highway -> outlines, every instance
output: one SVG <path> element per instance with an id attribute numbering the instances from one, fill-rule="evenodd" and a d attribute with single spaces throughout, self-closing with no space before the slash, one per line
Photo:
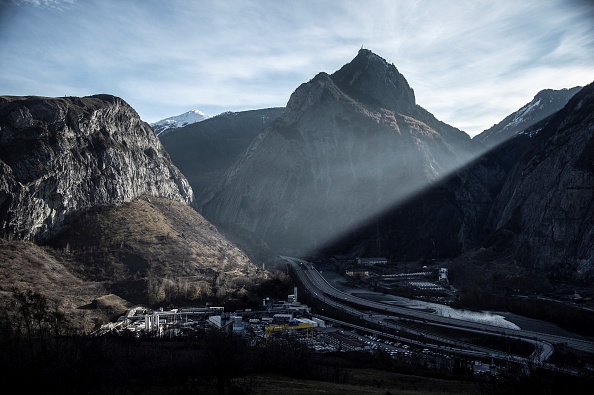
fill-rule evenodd
<path id="1" fill-rule="evenodd" d="M 594 354 L 594 342 L 586 340 L 517 329 L 504 328 L 486 324 L 462 320 L 450 317 L 439 316 L 434 314 L 380 302 L 373 301 L 358 297 L 339 290 L 330 285 L 316 269 L 310 263 L 300 259 L 289 257 L 283 257 L 290 265 L 308 291 L 317 298 L 324 302 L 356 316 L 366 319 L 370 318 L 369 309 L 379 312 L 396 320 L 404 318 L 408 321 L 419 322 L 425 324 L 437 325 L 461 330 L 472 331 L 498 336 L 503 336 L 529 342 L 535 346 L 535 354 L 533 355 L 535 362 L 543 364 L 549 359 L 553 352 L 552 344 L 565 344 L 574 349 Z M 435 340 L 448 343 L 459 348 L 471 346 L 467 344 L 457 344 L 451 339 L 440 338 Z M 500 352 L 492 350 L 480 350 L 475 346 L 474 351 L 493 356 L 494 353 L 501 354 Z M 386 326 L 392 324 L 384 319 L 375 320 L 374 323 Z M 429 334 L 425 334 L 429 339 L 433 336 Z M 503 357 L 503 355 L 496 355 L 496 357 Z"/>

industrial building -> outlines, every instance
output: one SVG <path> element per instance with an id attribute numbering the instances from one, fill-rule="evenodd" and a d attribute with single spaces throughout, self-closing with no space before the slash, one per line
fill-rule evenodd
<path id="1" fill-rule="evenodd" d="M 346 271 L 346 275 L 353 277 L 365 277 L 369 276 L 369 271 Z"/>
<path id="2" fill-rule="evenodd" d="M 388 260 L 386 258 L 382 257 L 377 257 L 373 258 L 357 258 L 356 261 L 357 265 L 370 266 L 381 264 L 387 264 Z"/>
<path id="3" fill-rule="evenodd" d="M 280 324 L 267 325 L 265 328 L 266 339 L 268 339 L 272 334 L 280 332 L 288 332 L 303 331 L 306 337 L 313 337 L 313 333 L 314 323 L 303 319 L 292 319 L 286 323 Z"/>
<path id="4" fill-rule="evenodd" d="M 301 304 L 298 300 L 298 292 L 297 287 L 294 287 L 294 293 L 289 295 L 288 296 L 286 301 L 271 301 L 269 298 L 263 299 L 262 308 L 268 311 L 280 313 L 297 314 L 310 314 L 310 309 L 307 305 Z"/>
<path id="5" fill-rule="evenodd" d="M 202 307 L 186 307 L 164 311 L 162 308 L 154 311 L 144 306 L 136 306 L 131 309 L 115 323 L 109 323 L 104 325 L 91 335 L 99 336 L 109 334 L 115 334 L 132 333 L 138 337 L 142 336 L 171 337 L 190 335 L 192 331 L 213 329 L 243 334 L 245 330 L 244 317 L 249 321 L 249 325 L 259 326 L 263 334 L 266 327 L 275 326 L 276 330 L 272 328 L 265 333 L 277 332 L 281 326 L 287 330 L 308 329 L 325 325 L 320 319 L 311 320 L 302 316 L 309 315 L 310 310 L 308 306 L 298 302 L 298 289 L 294 286 L 294 293 L 288 296 L 286 301 L 275 301 L 268 298 L 264 299 L 261 311 L 253 311 L 249 309 L 232 313 L 226 313 L 223 307 L 206 306 Z"/>

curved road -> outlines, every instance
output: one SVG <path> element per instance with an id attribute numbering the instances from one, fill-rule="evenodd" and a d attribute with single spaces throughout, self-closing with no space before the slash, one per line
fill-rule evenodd
<path id="1" fill-rule="evenodd" d="M 529 342 L 533 344 L 539 344 L 536 348 L 538 352 L 536 358 L 538 362 L 543 363 L 552 355 L 552 344 L 566 344 L 572 348 L 594 354 L 594 342 L 586 340 L 547 334 L 537 332 L 499 327 L 482 323 L 472 322 L 449 317 L 445 317 L 425 312 L 373 301 L 354 296 L 339 290 L 330 285 L 310 263 L 296 258 L 283 257 L 294 269 L 304 286 L 318 299 L 328 302 L 324 296 L 327 295 L 338 300 L 370 309 L 382 311 L 386 314 L 392 314 L 402 316 L 425 323 L 442 325 L 466 330 L 475 331 L 501 336 L 505 336 Z M 348 306 L 341 305 L 359 316 L 367 314 Z"/>

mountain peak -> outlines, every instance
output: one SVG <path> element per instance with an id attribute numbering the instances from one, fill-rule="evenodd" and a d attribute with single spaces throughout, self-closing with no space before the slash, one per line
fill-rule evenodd
<path id="1" fill-rule="evenodd" d="M 196 110 L 191 110 L 179 115 L 166 118 L 151 124 L 150 125 L 158 136 L 161 137 L 172 129 L 178 128 L 207 119 L 210 117 L 198 109 L 194 109 Z"/>
<path id="2" fill-rule="evenodd" d="M 393 64 L 389 64 L 386 60 L 369 50 L 361 48 L 354 59 L 332 75 L 331 78 L 342 91 L 356 100 L 369 105 L 382 107 L 399 113 L 410 114 L 416 105 L 414 92 L 404 77 Z"/>
<path id="3" fill-rule="evenodd" d="M 566 88 L 558 90 L 548 89 L 544 89 L 538 92 L 531 101 L 515 112 L 509 115 L 499 123 L 484 131 L 475 137 L 475 139 L 489 146 L 494 146 L 509 139 L 518 134 L 526 132 L 531 136 L 537 134 L 544 124 L 535 130 L 532 127 L 563 108 L 574 95 L 583 88 L 579 86 L 571 88 Z"/>
<path id="4" fill-rule="evenodd" d="M 369 61 L 378 61 L 383 64 L 388 65 L 387 61 L 381 57 L 370 50 L 369 49 L 361 48 L 358 52 L 357 56 L 354 58 L 366 59 Z"/>

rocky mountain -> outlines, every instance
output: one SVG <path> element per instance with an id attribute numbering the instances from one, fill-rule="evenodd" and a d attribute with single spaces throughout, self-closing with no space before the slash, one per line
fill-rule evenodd
<path id="1" fill-rule="evenodd" d="M 325 252 L 348 251 L 356 246 L 375 244 L 370 250 L 379 255 L 415 259 L 450 255 L 456 263 L 451 269 L 459 285 L 497 290 L 513 288 L 531 292 L 547 292 L 558 287 L 561 282 L 569 284 L 589 284 L 594 276 L 594 246 L 592 213 L 594 172 L 592 157 L 594 122 L 593 114 L 594 96 L 594 83 L 578 91 L 561 110 L 537 122 L 525 123 L 526 128 L 482 153 L 477 159 L 408 200 L 383 212 L 368 224 L 337 240 L 326 248 Z M 454 248 L 447 254 L 438 254 L 434 245 L 449 245 Z M 463 232 L 453 234 L 451 222 L 464 221 Z M 484 188 L 488 193 L 481 195 L 469 193 L 469 186 Z M 462 217 L 453 213 L 465 213 Z"/>
<path id="2" fill-rule="evenodd" d="M 414 196 L 475 158 L 477 146 L 467 134 L 441 122 L 415 102 L 414 92 L 396 68 L 371 51 L 362 49 L 354 59 L 332 75 L 321 73 L 297 88 L 288 101 L 285 112 L 265 129 L 226 173 L 224 180 L 209 200 L 199 206 L 203 214 L 216 224 L 239 226 L 256 234 L 272 247 L 286 253 L 304 253 L 320 248 L 336 239 L 352 233 L 387 210 Z M 429 230 L 438 222 L 447 236 L 429 242 L 436 255 L 463 248 L 465 234 L 473 234 L 470 218 L 477 215 L 475 207 L 459 204 L 456 208 L 439 210 L 426 219 L 422 229 Z M 448 199 L 491 201 L 491 195 L 478 175 L 456 177 L 455 182 L 467 186 L 459 197 L 450 192 Z M 408 212 L 411 221 L 417 213 Z"/>
<path id="3" fill-rule="evenodd" d="M 52 306 L 56 306 L 87 331 L 93 330 L 94 322 L 104 322 L 122 313 L 133 304 L 154 305 L 165 303 L 232 303 L 239 300 L 245 303 L 260 304 L 261 296 L 256 288 L 270 278 L 269 273 L 252 263 L 251 259 L 187 204 L 170 199 L 142 196 L 130 202 L 114 205 L 93 207 L 73 217 L 60 233 L 40 245 L 29 241 L 0 239 L 0 302 L 3 306 L 11 297 L 13 290 L 38 292 L 46 297 Z"/>
<path id="4" fill-rule="evenodd" d="M 153 131 L 128 104 L 119 98 L 107 95 L 98 95 L 82 98 L 0 97 L 0 233 L 1 237 L 41 241 L 55 235 L 72 215 L 91 207 L 123 203 L 144 195 L 163 197 L 188 203 L 193 202 L 193 192 L 186 179 L 172 163 Z"/>
<path id="5" fill-rule="evenodd" d="M 150 125 L 158 136 L 161 136 L 169 132 L 174 129 L 182 127 L 198 122 L 202 121 L 210 117 L 199 110 L 191 110 L 187 112 L 179 115 L 166 118 L 156 122 L 150 124 Z"/>
<path id="6" fill-rule="evenodd" d="M 248 111 L 236 112 L 227 112 L 200 122 L 191 124 L 172 131 L 160 137 L 162 143 L 170 155 L 172 161 L 183 173 L 192 187 L 197 202 L 202 202 L 212 194 L 212 190 L 222 178 L 223 174 L 236 158 L 246 150 L 249 145 L 263 129 L 282 114 L 285 108 L 271 108 Z"/>
<path id="7" fill-rule="evenodd" d="M 473 138 L 489 147 L 493 147 L 515 136 L 520 133 L 528 133 L 531 135 L 537 134 L 538 130 L 530 127 L 547 118 L 563 108 L 567 103 L 582 87 L 573 87 L 575 88 L 557 90 L 547 89 L 540 91 L 532 100 L 517 111 L 504 118 L 502 121 Z"/>
<path id="8" fill-rule="evenodd" d="M 174 300 L 195 301 L 250 300 L 257 285 L 268 278 L 269 273 L 257 268 L 249 257 L 192 208 L 193 192 L 186 179 L 174 165 L 153 131 L 126 102 L 114 96 L 98 95 L 82 98 L 0 97 L 0 272 L 0 304 L 9 300 L 13 289 L 39 292 L 68 315 L 87 317 L 78 322 L 89 324 L 90 318 L 104 320 L 122 312 L 130 303 L 156 304 Z M 264 250 L 263 261 L 272 257 Z M 261 301 L 258 295 L 253 303 Z"/>
<path id="9" fill-rule="evenodd" d="M 522 265 L 557 274 L 561 277 L 571 277 L 582 280 L 594 277 L 594 188 L 594 83 L 585 87 L 573 96 L 565 107 L 551 118 L 543 129 L 533 138 L 527 151 L 514 166 L 506 178 L 505 183 L 493 206 L 489 223 L 490 233 L 513 235 L 512 239 L 514 243 L 513 257 Z"/>

